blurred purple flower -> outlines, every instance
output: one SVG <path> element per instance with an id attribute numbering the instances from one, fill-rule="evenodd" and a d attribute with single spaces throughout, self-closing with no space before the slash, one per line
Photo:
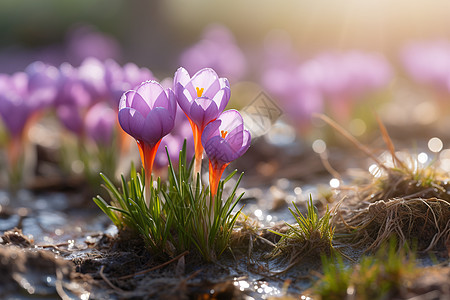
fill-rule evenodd
<path id="1" fill-rule="evenodd" d="M 313 87 L 301 77 L 297 76 L 296 70 L 290 66 L 286 66 L 284 67 L 279 67 L 266 70 L 263 74 L 262 80 L 262 84 L 269 94 L 277 100 L 283 112 L 296 127 L 300 131 L 304 133 L 311 127 L 311 119 L 313 114 L 323 112 L 324 106 L 323 98 L 321 94 L 317 89 Z"/>
<path id="2" fill-rule="evenodd" d="M 70 62 L 77 65 L 87 58 L 91 57 L 103 61 L 107 59 L 119 59 L 121 55 L 121 51 L 119 43 L 111 36 L 98 31 L 94 27 L 87 25 L 84 25 L 73 28 L 68 34 L 66 44 L 67 50 L 66 50 L 68 58 Z"/>
<path id="3" fill-rule="evenodd" d="M 392 72 L 389 64 L 381 54 L 353 51 L 343 53 L 335 53 L 333 52 L 321 54 L 312 59 L 307 61 L 302 64 L 299 70 L 299 76 L 311 86 L 316 88 L 323 93 L 324 97 L 333 101 L 346 100 L 357 100 L 357 98 L 364 94 L 386 86 L 389 82 L 392 76 Z"/>
<path id="4" fill-rule="evenodd" d="M 194 73 L 204 68 L 209 67 L 215 69 L 218 73 L 223 74 L 229 78 L 233 82 L 240 80 L 246 72 L 247 67 L 247 63 L 244 55 L 240 48 L 238 47 L 230 30 L 222 25 L 214 24 L 207 27 L 204 32 L 201 41 L 185 50 L 181 55 L 180 60 L 180 64 L 186 68 L 190 73 Z"/>
<path id="5" fill-rule="evenodd" d="M 446 93 L 450 93 L 450 41 L 446 40 L 437 40 L 433 41 L 411 43 L 404 48 L 401 53 L 401 60 L 407 72 L 416 82 L 430 86 Z"/>
<path id="6" fill-rule="evenodd" d="M 129 90 L 137 88 L 141 83 L 147 81 L 156 79 L 150 70 L 146 68 L 140 68 L 133 63 L 128 63 L 121 67 L 118 63 L 113 60 L 108 60 L 104 62 L 105 72 L 105 77 L 106 87 L 108 91 L 108 97 L 111 104 L 113 108 L 118 108 L 119 101 L 123 93 Z"/>
<path id="7" fill-rule="evenodd" d="M 174 88 L 180 108 L 182 109 L 188 118 L 192 128 L 194 140 L 196 162 L 194 168 L 194 174 L 200 172 L 203 149 L 201 142 L 201 135 L 206 125 L 217 118 L 224 110 L 230 98 L 230 87 L 227 78 L 219 78 L 216 72 L 210 68 L 206 68 L 199 71 L 191 78 L 188 72 L 183 68 L 179 68 L 175 74 L 174 79 Z"/>
<path id="8" fill-rule="evenodd" d="M 202 143 L 209 160 L 209 177 L 211 194 L 212 194 L 213 199 L 217 191 L 218 184 L 224 170 L 229 163 L 243 155 L 247 151 L 250 146 L 251 138 L 249 131 L 244 129 L 243 120 L 241 114 L 236 110 L 227 110 L 220 115 L 216 120 L 208 124 L 202 134 Z"/>
<path id="9" fill-rule="evenodd" d="M 83 134 L 84 124 L 83 120 L 86 111 L 91 105 L 92 99 L 85 86 L 78 76 L 78 69 L 67 63 L 64 63 L 59 67 L 58 92 L 55 103 L 56 114 L 63 125 L 69 130 L 80 136 Z"/>
<path id="10" fill-rule="evenodd" d="M 143 83 L 135 90 L 131 90 L 123 94 L 119 106 L 118 118 L 122 129 L 134 138 L 135 138 L 139 147 L 142 161 L 144 166 L 146 180 L 150 180 L 154 161 L 157 149 L 162 138 L 172 130 L 174 126 L 177 104 L 175 95 L 171 89 L 165 90 L 160 84 L 155 81 L 148 81 Z M 146 182 L 147 187 L 151 182 Z"/>
<path id="11" fill-rule="evenodd" d="M 108 83 L 108 78 L 106 69 L 104 63 L 97 59 L 93 58 L 86 58 L 78 68 L 78 76 L 79 80 L 83 83 L 91 98 L 91 102 L 103 101 L 108 98 L 109 94 Z"/>
<path id="12" fill-rule="evenodd" d="M 114 127 L 116 123 L 116 117 L 117 119 L 116 111 L 111 108 L 107 103 L 100 102 L 91 107 L 88 111 L 85 118 L 85 129 L 86 135 L 98 144 L 104 146 L 111 146 L 111 143 L 113 135 Z"/>
<path id="13" fill-rule="evenodd" d="M 11 137 L 20 137 L 23 133 L 26 123 L 34 113 L 41 111 L 49 107 L 54 102 L 56 94 L 57 69 L 41 62 L 35 62 L 27 67 L 25 72 L 19 72 L 12 75 L 3 74 L 0 78 L 0 114 Z"/>
<path id="14" fill-rule="evenodd" d="M 9 163 L 11 167 L 15 166 L 22 153 L 23 149 L 24 137 L 26 133 L 26 129 L 38 113 L 46 108 L 53 103 L 56 93 L 57 69 L 41 62 L 36 62 L 27 67 L 26 71 L 13 74 L 12 76 L 4 75 L 0 76 L 0 115 L 7 130 L 9 135 L 8 148 L 7 148 Z"/>

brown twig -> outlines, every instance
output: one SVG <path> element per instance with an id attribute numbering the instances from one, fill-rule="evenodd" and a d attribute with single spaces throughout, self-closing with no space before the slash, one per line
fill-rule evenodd
<path id="1" fill-rule="evenodd" d="M 331 126 L 342 135 L 352 143 L 359 149 L 367 155 L 372 159 L 382 168 L 387 171 L 388 169 L 366 146 L 361 143 L 353 136 L 336 122 L 327 116 L 322 114 L 314 114 L 314 116 L 322 120 Z"/>
<path id="2" fill-rule="evenodd" d="M 104 268 L 104 266 L 102 266 L 100 270 L 99 274 L 106 283 L 114 290 L 121 293 L 127 293 L 124 290 L 116 286 L 105 276 L 103 272 Z"/>
<path id="3" fill-rule="evenodd" d="M 147 273 L 161 268 L 175 261 L 188 254 L 190 252 L 186 250 L 186 251 L 177 256 L 170 260 L 160 265 L 132 274 L 119 277 L 116 279 L 126 279 L 133 278 L 134 276 L 146 274 Z"/>
<path id="4" fill-rule="evenodd" d="M 395 147 L 388 133 L 386 128 L 382 122 L 378 115 L 376 115 L 376 119 L 380 129 L 382 137 L 390 153 L 391 153 L 392 159 L 394 165 L 398 164 L 401 168 L 406 170 L 407 168 L 403 162 L 399 159 L 395 153 Z"/>

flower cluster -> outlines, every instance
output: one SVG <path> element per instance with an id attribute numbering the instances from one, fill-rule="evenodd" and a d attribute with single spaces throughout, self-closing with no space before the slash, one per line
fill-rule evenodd
<path id="1" fill-rule="evenodd" d="M 24 150 L 28 142 L 29 130 L 43 115 L 56 116 L 63 129 L 69 131 L 70 135 L 61 135 L 63 147 L 69 147 L 69 151 L 77 150 L 79 154 L 68 155 L 65 148 L 62 154 L 61 163 L 70 165 L 70 160 L 77 159 L 84 162 L 84 169 L 85 175 L 90 175 L 89 180 L 97 178 L 100 170 L 111 176 L 115 173 L 117 155 L 124 155 L 128 153 L 129 138 L 122 130 L 117 131 L 117 126 L 119 102 L 123 93 L 129 90 L 137 88 L 142 82 L 156 79 L 148 68 L 141 68 L 132 63 L 128 63 L 122 66 L 113 60 L 107 60 L 103 62 L 94 58 L 88 58 L 83 61 L 80 66 L 76 67 L 68 63 L 64 63 L 57 67 L 40 62 L 34 62 L 23 71 L 12 74 L 0 74 L 0 115 L 5 133 L 9 172 L 23 173 L 20 162 L 24 156 Z M 188 127 L 186 117 L 182 113 L 177 119 L 174 130 L 163 141 L 175 157 L 185 137 L 180 134 Z M 162 163 L 166 157 L 166 152 L 158 154 L 156 166 L 160 170 L 168 165 Z M 71 141 L 70 137 L 75 137 L 76 147 L 67 146 Z M 82 157 L 95 162 L 90 164 L 92 170 L 87 170 L 88 161 L 83 161 Z M 188 137 L 188 150 L 193 149 L 192 138 Z M 127 96 L 131 99 L 131 94 Z"/>
<path id="2" fill-rule="evenodd" d="M 388 62 L 381 54 L 357 51 L 350 51 L 346 52 L 324 52 L 300 63 L 295 63 L 291 57 L 288 62 L 278 58 L 276 61 L 273 57 L 263 72 L 262 83 L 267 90 L 279 101 L 284 110 L 300 129 L 305 129 L 310 123 L 310 116 L 328 109 L 329 113 L 342 121 L 348 121 L 356 102 L 372 92 L 387 86 L 392 77 L 392 71 Z M 288 50 L 280 48 L 281 57 L 290 57 Z"/>
<path id="3" fill-rule="evenodd" d="M 440 93 L 447 94 L 450 92 L 450 41 L 446 40 L 437 40 L 433 41 L 412 43 L 405 46 L 401 53 L 401 60 L 407 72 L 414 81 L 426 85 L 435 89 Z"/>
<path id="4" fill-rule="evenodd" d="M 150 191 L 152 169 L 156 153 L 162 138 L 173 130 L 177 111 L 177 103 L 187 117 L 191 125 L 194 139 L 195 151 L 195 157 L 194 176 L 200 172 L 203 152 L 205 150 L 210 162 L 210 188 L 213 201 L 217 191 L 218 183 L 225 168 L 229 163 L 244 154 L 250 145 L 250 133 L 244 129 L 242 116 L 235 110 L 224 111 L 230 97 L 230 86 L 227 79 L 218 77 L 215 71 L 209 68 L 202 69 L 192 76 L 183 68 L 179 68 L 175 74 L 173 88 L 164 89 L 162 85 L 155 81 L 146 81 L 134 90 L 127 91 L 120 99 L 118 116 L 120 124 L 123 130 L 134 138 L 138 144 L 145 172 L 147 191 Z M 148 204 L 150 195 L 146 194 Z"/>

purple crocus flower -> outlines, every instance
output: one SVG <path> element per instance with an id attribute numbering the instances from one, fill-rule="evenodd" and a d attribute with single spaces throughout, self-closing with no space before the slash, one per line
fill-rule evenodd
<path id="1" fill-rule="evenodd" d="M 109 95 L 107 71 L 103 62 L 97 59 L 93 58 L 86 58 L 82 63 L 77 69 L 79 78 L 85 87 L 91 97 L 93 102 L 95 102 L 107 99 Z"/>
<path id="2" fill-rule="evenodd" d="M 121 55 L 121 51 L 119 43 L 113 37 L 103 33 L 91 26 L 85 25 L 81 25 L 70 30 L 67 36 L 66 46 L 66 50 L 70 63 L 78 64 L 88 57 L 93 57 L 103 61 L 107 59 L 118 59 Z"/>
<path id="3" fill-rule="evenodd" d="M 108 99 L 113 107 L 118 108 L 118 103 L 123 93 L 129 90 L 137 88 L 141 83 L 150 80 L 156 80 L 156 79 L 150 70 L 146 68 L 140 68 L 133 63 L 126 63 L 123 67 L 119 65 L 116 61 L 112 60 L 108 60 L 104 62 L 105 72 L 105 79 L 106 87 L 108 91 Z"/>
<path id="4" fill-rule="evenodd" d="M 188 118 L 192 128 L 194 139 L 195 152 L 196 162 L 194 166 L 194 174 L 200 173 L 203 150 L 201 139 L 202 133 L 206 125 L 217 118 L 224 110 L 230 98 L 230 86 L 227 78 L 219 78 L 216 72 L 210 68 L 206 68 L 199 71 L 191 78 L 188 72 L 183 68 L 179 68 L 175 74 L 174 79 L 174 88 L 180 108 L 182 109 Z"/>
<path id="5" fill-rule="evenodd" d="M 213 199 L 217 192 L 218 185 L 223 172 L 230 162 L 242 156 L 249 148 L 251 140 L 251 136 L 249 131 L 244 129 L 243 120 L 241 114 L 236 110 L 227 110 L 220 115 L 216 120 L 208 124 L 202 134 L 202 143 L 209 160 L 209 177 L 211 194 Z"/>
<path id="6" fill-rule="evenodd" d="M 120 99 L 118 116 L 119 122 L 123 130 L 136 139 L 140 152 L 142 161 L 144 166 L 147 193 L 151 184 L 151 174 L 156 153 L 161 139 L 173 129 L 177 105 L 175 95 L 171 89 L 165 90 L 157 81 L 148 81 L 143 83 L 135 90 L 131 90 L 123 94 L 122 98 Z M 150 201 L 148 193 L 145 200 Z"/>
<path id="7" fill-rule="evenodd" d="M 86 135 L 100 145 L 105 146 L 111 145 L 112 135 L 113 137 L 114 126 L 116 123 L 116 112 L 108 104 L 103 102 L 99 102 L 90 108 L 87 113 L 85 119 L 85 129 Z"/>
<path id="8" fill-rule="evenodd" d="M 25 71 L 16 73 L 10 76 L 5 74 L 1 76 L 0 91 L 0 114 L 2 117 L 11 137 L 18 137 L 22 135 L 25 126 L 31 115 L 48 107 L 53 103 L 56 93 L 56 84 L 58 72 L 56 68 L 45 64 L 41 62 L 35 62 L 27 67 Z"/>
<path id="9" fill-rule="evenodd" d="M 323 110 L 324 103 L 322 94 L 315 88 L 306 82 L 300 77 L 296 75 L 295 68 L 294 70 L 290 67 L 275 67 L 264 72 L 262 79 L 262 83 L 267 92 L 278 101 L 283 112 L 296 127 L 299 131 L 303 133 L 307 132 L 311 125 L 311 118 L 314 113 L 321 113 Z"/>
<path id="10" fill-rule="evenodd" d="M 55 103 L 56 114 L 63 125 L 69 130 L 79 136 L 83 136 L 84 124 L 83 120 L 86 111 L 92 104 L 92 97 L 81 80 L 78 75 L 78 69 L 67 63 L 64 63 L 59 67 L 58 92 Z"/>
<path id="11" fill-rule="evenodd" d="M 1 77 L 1 81 L 0 86 L 3 86 L 0 92 L 0 114 L 4 124 L 8 131 L 10 138 L 16 138 L 20 139 L 23 133 L 26 124 L 28 120 L 37 107 L 30 102 L 29 103 L 25 97 L 24 87 L 27 85 L 27 77 L 25 73 L 20 72 L 9 76 L 5 74 Z"/>
<path id="12" fill-rule="evenodd" d="M 41 111 L 49 106 L 54 100 L 56 93 L 56 84 L 57 72 L 56 68 L 47 65 L 40 62 L 36 62 L 27 67 L 26 72 L 19 72 L 12 75 L 2 75 L 0 79 L 2 83 L 0 83 L 0 115 L 9 134 L 8 151 L 9 160 L 11 165 L 15 164 L 19 158 L 22 151 L 23 141 L 26 129 L 32 119 Z"/>
<path id="13" fill-rule="evenodd" d="M 375 53 L 368 53 L 356 51 L 348 51 L 350 52 L 339 53 L 333 52 L 321 54 L 301 64 L 296 75 L 299 80 L 304 83 L 320 92 L 324 98 L 329 104 L 333 113 L 339 118 L 343 120 L 348 120 L 353 103 L 367 93 L 380 89 L 388 84 L 392 76 L 392 72 L 390 66 L 382 55 Z"/>
<path id="14" fill-rule="evenodd" d="M 218 24 L 214 24 L 209 26 L 204 30 L 202 38 L 200 41 L 187 49 L 181 54 L 180 62 L 189 72 L 194 73 L 206 67 L 211 67 L 221 74 L 225 74 L 232 82 L 236 81 L 242 78 L 246 71 L 247 65 L 245 57 L 242 51 L 237 45 L 231 31 L 225 26 Z"/>
<path id="15" fill-rule="evenodd" d="M 439 91 L 446 93 L 450 92 L 450 41 L 446 40 L 436 40 L 434 41 L 428 41 L 412 43 L 408 44 L 401 52 L 401 60 L 406 70 L 412 79 L 419 83 L 431 86 Z"/>

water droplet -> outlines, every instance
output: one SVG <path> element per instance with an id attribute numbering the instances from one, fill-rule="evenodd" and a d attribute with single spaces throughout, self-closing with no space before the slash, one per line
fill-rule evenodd
<path id="1" fill-rule="evenodd" d="M 442 140 L 436 137 L 432 137 L 428 142 L 428 147 L 430 150 L 431 151 L 436 153 L 441 151 L 443 147 L 443 143 Z"/>
<path id="2" fill-rule="evenodd" d="M 334 178 L 330 180 L 330 183 L 329 183 L 332 188 L 338 188 L 340 185 L 340 181 L 338 180 L 340 179 Z"/>

